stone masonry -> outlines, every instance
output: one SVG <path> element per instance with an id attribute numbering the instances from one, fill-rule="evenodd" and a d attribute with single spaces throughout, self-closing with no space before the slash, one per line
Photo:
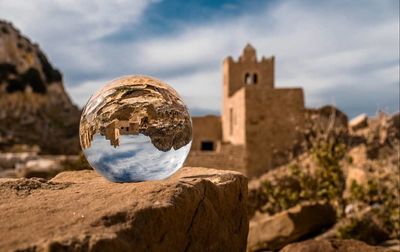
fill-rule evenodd
<path id="1" fill-rule="evenodd" d="M 305 111 L 303 90 L 299 88 L 275 88 L 274 73 L 274 57 L 257 59 L 255 48 L 248 44 L 237 62 L 230 56 L 223 61 L 223 93 L 222 116 L 193 117 L 193 141 L 191 153 L 186 161 L 186 165 L 233 169 L 240 171 L 250 177 L 257 176 L 274 167 L 274 154 L 290 149 L 298 138 L 297 129 L 303 128 Z"/>

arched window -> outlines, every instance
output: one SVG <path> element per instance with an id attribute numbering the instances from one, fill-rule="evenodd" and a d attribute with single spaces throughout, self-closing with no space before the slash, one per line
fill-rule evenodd
<path id="1" fill-rule="evenodd" d="M 253 84 L 257 84 L 258 78 L 257 74 L 255 73 L 253 73 Z"/>
<path id="2" fill-rule="evenodd" d="M 252 85 L 257 84 L 258 80 L 258 77 L 256 73 L 250 74 L 251 73 L 246 73 L 244 77 L 244 80 L 245 84 L 250 85 Z"/>
<path id="3" fill-rule="evenodd" d="M 253 84 L 253 81 L 250 73 L 246 73 L 244 79 L 245 84 L 249 85 Z"/>

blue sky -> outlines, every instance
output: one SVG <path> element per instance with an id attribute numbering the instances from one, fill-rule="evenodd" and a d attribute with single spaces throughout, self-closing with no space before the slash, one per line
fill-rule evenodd
<path id="1" fill-rule="evenodd" d="M 128 136 L 124 135 L 120 136 L 120 145 L 116 148 L 111 145 L 109 140 L 99 134 L 96 134 L 90 147 L 83 150 L 88 161 L 97 171 L 110 180 L 118 182 L 139 181 L 163 179 L 171 175 L 181 168 L 189 152 L 191 146 L 191 142 L 184 146 L 176 150 L 173 148 L 166 152 L 158 150 L 152 143 L 150 137 L 141 134 Z"/>
<path id="2" fill-rule="evenodd" d="M 114 1 L 44 0 L 0 0 L 0 18 L 12 21 L 20 30 L 43 48 L 55 66 L 62 70 L 66 88 L 75 103 L 83 107 L 91 94 L 101 87 L 104 83 L 121 75 L 134 74 L 151 75 L 165 81 L 175 88 L 183 97 L 193 114 L 219 113 L 221 101 L 222 60 L 229 55 L 237 58 L 248 41 L 257 49 L 259 57 L 276 55 L 276 87 L 304 87 L 307 107 L 316 107 L 333 103 L 352 117 L 361 113 L 375 114 L 378 110 L 399 111 L 399 0 L 277 1 L 261 1 L 257 0 L 231 1 L 118 0 Z"/>

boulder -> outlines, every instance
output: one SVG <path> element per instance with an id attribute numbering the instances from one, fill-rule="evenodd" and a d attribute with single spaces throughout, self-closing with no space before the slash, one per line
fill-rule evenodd
<path id="1" fill-rule="evenodd" d="M 348 119 L 346 114 L 337 108 L 331 105 L 327 105 L 316 109 L 307 109 L 306 112 L 306 120 L 311 122 L 312 127 L 318 127 L 322 129 L 329 129 L 327 128 L 332 127 L 335 129 L 341 128 L 343 129 L 347 129 L 348 127 Z"/>
<path id="2" fill-rule="evenodd" d="M 365 132 L 361 132 L 366 139 L 367 149 L 367 154 L 368 158 L 373 159 L 385 158 L 393 152 L 397 153 L 397 146 L 399 145 L 400 137 L 400 126 L 399 128 L 400 115 L 399 113 L 392 115 L 380 112 L 376 117 L 370 118 L 367 129 L 361 131 Z"/>
<path id="3" fill-rule="evenodd" d="M 249 231 L 248 244 L 247 246 L 249 251 L 270 250 L 275 250 L 280 248 L 305 236 L 314 234 L 319 231 L 334 224 L 336 220 L 336 213 L 333 207 L 329 204 L 312 203 L 308 203 L 303 205 L 299 205 L 277 214 L 270 216 L 263 214 L 256 215 L 250 222 Z"/>
<path id="4" fill-rule="evenodd" d="M 366 252 L 387 252 L 391 251 L 382 247 L 376 246 L 371 246 L 364 243 L 360 241 L 352 240 L 338 240 L 335 239 L 331 240 L 309 240 L 301 242 L 288 245 L 283 248 L 280 252 L 361 252 L 359 251 Z"/>
<path id="5" fill-rule="evenodd" d="M 368 126 L 368 116 L 365 114 L 361 114 L 353 118 L 349 123 L 349 128 L 354 131 L 364 128 Z"/>
<path id="6" fill-rule="evenodd" d="M 62 172 L 51 180 L 39 179 L 0 179 L 0 251 L 131 251 L 245 251 L 248 231 L 247 206 L 247 179 L 239 173 L 212 169 L 185 167 L 166 180 L 134 183 L 111 183 L 93 171 L 78 171 Z"/>

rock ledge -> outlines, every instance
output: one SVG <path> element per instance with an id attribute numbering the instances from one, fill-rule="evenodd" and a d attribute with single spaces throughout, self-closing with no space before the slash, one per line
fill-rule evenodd
<path id="1" fill-rule="evenodd" d="M 121 184 L 109 182 L 92 171 L 66 172 L 61 173 L 51 180 L 37 179 L 0 179 L 0 251 L 20 250 L 39 251 L 57 251 L 61 250 L 76 251 L 239 251 L 245 251 L 248 231 L 248 222 L 246 210 L 247 192 L 247 180 L 241 173 L 200 168 L 185 167 L 166 180 Z"/>

